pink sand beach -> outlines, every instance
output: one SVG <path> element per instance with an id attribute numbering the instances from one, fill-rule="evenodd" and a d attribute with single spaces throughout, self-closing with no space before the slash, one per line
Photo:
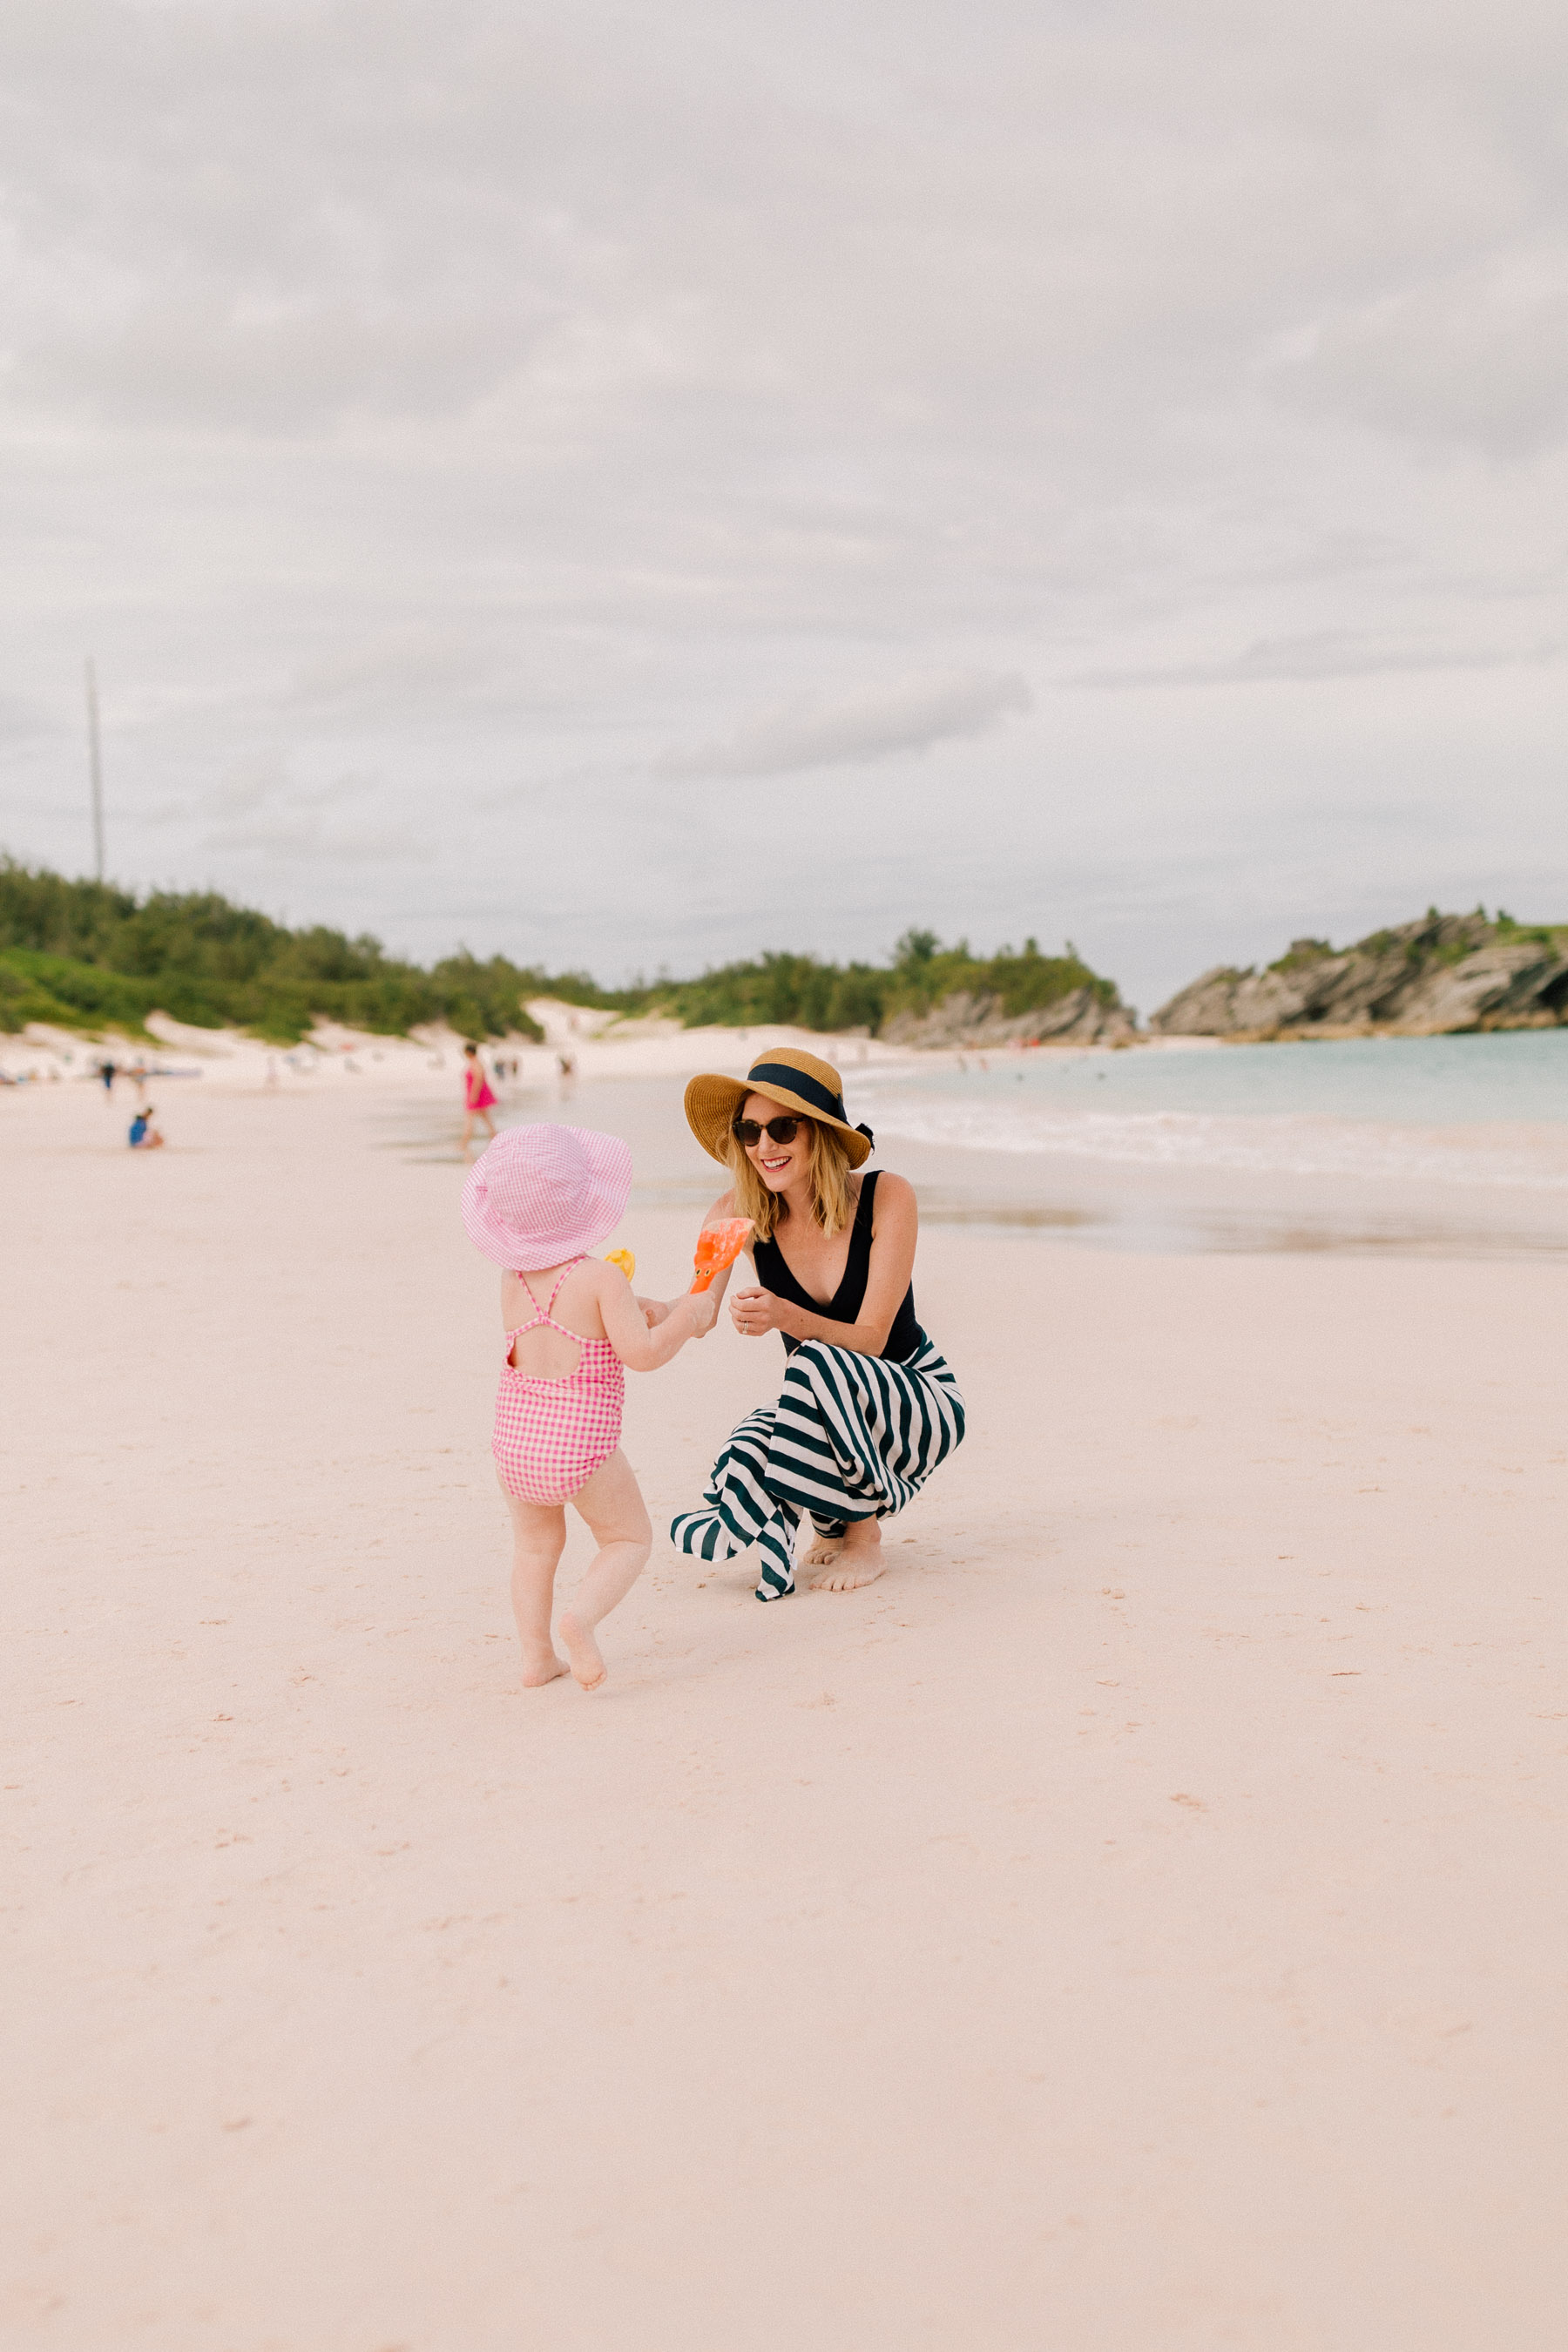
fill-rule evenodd
<path id="1" fill-rule="evenodd" d="M 1557 2352 L 1564 2337 L 1564 1261 L 1126 1253 L 932 1224 L 920 1249 L 919 1307 L 968 1392 L 970 1439 L 889 1534 L 890 1572 L 865 1591 L 758 1608 L 747 1560 L 710 1570 L 657 1546 L 649 1574 L 604 1631 L 609 1686 L 518 1688 L 502 1514 L 487 1454 L 495 1356 L 493 1276 L 463 1237 L 453 1156 L 391 1148 L 385 1118 L 351 1087 L 263 1090 L 258 1075 L 160 1097 L 171 1148 L 143 1160 L 86 1083 L 0 1097 L 5 1220 L 5 2081 L 3 2332 L 28 2352 L 760 2351 L 1063 2347 L 1095 2352 Z M 690 1502 L 731 1420 L 777 1386 L 777 1345 L 738 1341 L 727 1327 L 630 1391 L 626 1439 L 658 1526 Z M 688 1207 L 636 1200 L 624 1229 L 647 1289 L 684 1286 L 695 1220 Z"/>

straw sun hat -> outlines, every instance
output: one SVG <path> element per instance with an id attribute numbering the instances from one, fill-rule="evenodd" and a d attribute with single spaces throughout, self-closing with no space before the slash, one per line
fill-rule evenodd
<path id="1" fill-rule="evenodd" d="M 851 1167 L 858 1168 L 874 1147 L 871 1129 L 847 1121 L 840 1073 L 829 1064 L 796 1048 L 768 1049 L 755 1061 L 744 1080 L 710 1073 L 692 1078 L 685 1092 L 685 1112 L 692 1131 L 711 1157 L 728 1165 L 728 1143 L 731 1125 L 748 1096 L 755 1093 L 837 1130 L 843 1141 Z"/>
<path id="2" fill-rule="evenodd" d="M 588 1251 L 613 1230 L 624 1215 L 631 1186 L 631 1153 L 624 1140 L 596 1131 L 542 1123 L 507 1129 L 490 1142 L 468 1173 L 462 1191 L 461 1212 L 468 1237 L 485 1256 L 514 1272 L 548 1268 Z"/>

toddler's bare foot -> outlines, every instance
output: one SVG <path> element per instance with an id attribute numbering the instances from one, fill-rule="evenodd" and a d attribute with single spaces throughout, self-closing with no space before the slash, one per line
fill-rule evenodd
<path id="1" fill-rule="evenodd" d="M 843 1539 L 824 1544 L 828 1556 L 821 1573 L 810 1580 L 810 1589 L 816 1591 L 841 1591 L 858 1589 L 876 1580 L 883 1571 L 879 1522 L 871 1519 L 851 1523 Z"/>
<path id="2" fill-rule="evenodd" d="M 583 1626 L 570 1612 L 564 1612 L 559 1621 L 560 1636 L 567 1651 L 572 1673 L 583 1689 L 590 1691 L 598 1687 L 607 1679 L 607 1669 L 590 1629 Z"/>
<path id="3" fill-rule="evenodd" d="M 557 1654 L 552 1647 L 541 1653 L 525 1653 L 521 1675 L 522 1685 L 526 1688 L 541 1686 L 568 1672 L 567 1663 Z"/>

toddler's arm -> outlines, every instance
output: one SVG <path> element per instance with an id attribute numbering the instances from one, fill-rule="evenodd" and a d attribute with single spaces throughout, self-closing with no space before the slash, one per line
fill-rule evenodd
<path id="1" fill-rule="evenodd" d="M 650 1328 L 622 1270 L 606 1265 L 602 1268 L 597 1284 L 597 1300 L 606 1337 L 627 1369 L 641 1371 L 656 1370 L 671 1360 L 688 1339 L 710 1330 L 718 1312 L 718 1298 L 711 1293 L 685 1295 L 672 1303 L 658 1325 Z"/>
<path id="2" fill-rule="evenodd" d="M 703 1219 L 703 1230 L 722 1223 L 736 1214 L 734 1193 L 731 1190 L 720 1196 Z M 664 1302 L 639 1297 L 637 1303 L 649 1327 L 658 1328 L 679 1301 Z M 718 1305 L 722 1299 L 735 1268 L 732 1263 L 711 1278 L 707 1294 Z M 749 1237 L 742 1247 L 749 1255 L 752 1246 L 752 1237 Z M 705 1336 L 710 1323 L 700 1328 L 696 1336 Z"/>

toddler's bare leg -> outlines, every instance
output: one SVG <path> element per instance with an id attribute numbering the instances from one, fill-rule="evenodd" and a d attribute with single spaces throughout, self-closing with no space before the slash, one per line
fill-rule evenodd
<path id="1" fill-rule="evenodd" d="M 595 1689 L 606 1679 L 607 1671 L 593 1633 L 599 1622 L 627 1594 L 648 1559 L 653 1533 L 637 1479 L 623 1453 L 618 1450 L 572 1499 L 601 1548 L 584 1576 L 574 1601 L 561 1615 L 559 1631 L 571 1662 L 571 1671 L 584 1689 Z"/>
<path id="2" fill-rule="evenodd" d="M 553 1649 L 551 1634 L 554 1574 L 565 1542 L 564 1507 L 536 1504 L 505 1494 L 513 1528 L 514 1549 L 511 1596 L 522 1654 L 522 1681 L 525 1687 L 539 1686 L 567 1672 L 566 1664 Z"/>

